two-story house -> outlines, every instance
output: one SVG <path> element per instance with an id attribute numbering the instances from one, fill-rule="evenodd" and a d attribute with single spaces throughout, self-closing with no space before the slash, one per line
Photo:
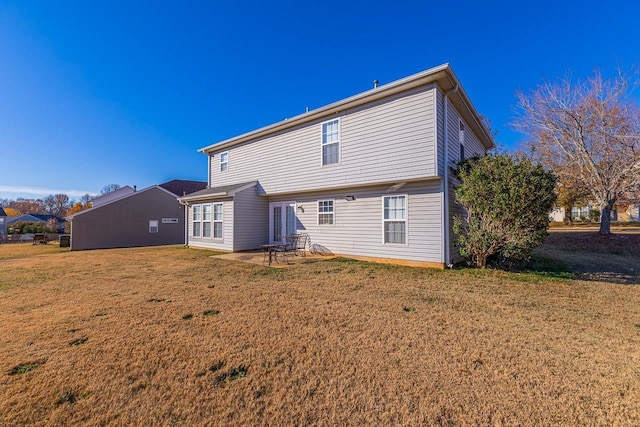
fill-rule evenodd
<path id="1" fill-rule="evenodd" d="M 188 206 L 186 245 L 230 251 L 239 251 L 259 248 L 262 244 L 280 242 L 289 234 L 308 233 L 313 244 L 321 245 L 335 254 L 378 260 L 393 260 L 404 264 L 442 267 L 452 263 L 457 253 L 453 245 L 452 218 L 459 210 L 454 201 L 451 168 L 462 158 L 483 154 L 494 146 L 492 139 L 450 66 L 444 64 L 271 125 L 200 149 L 208 158 L 208 188 L 179 199 Z"/>

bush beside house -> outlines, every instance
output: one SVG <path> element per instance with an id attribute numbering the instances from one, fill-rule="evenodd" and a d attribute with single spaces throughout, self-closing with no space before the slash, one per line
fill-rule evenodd
<path id="1" fill-rule="evenodd" d="M 527 261 L 533 249 L 543 243 L 549 224 L 549 214 L 553 209 L 556 198 L 554 187 L 556 180 L 554 175 L 525 157 L 518 157 L 501 154 L 469 159 L 459 164 L 456 174 L 459 181 L 455 194 L 457 202 L 465 208 L 466 216 L 458 216 L 454 218 L 454 231 L 458 236 L 457 245 L 461 254 L 474 266 L 483 268 L 490 264 L 507 267 Z"/>

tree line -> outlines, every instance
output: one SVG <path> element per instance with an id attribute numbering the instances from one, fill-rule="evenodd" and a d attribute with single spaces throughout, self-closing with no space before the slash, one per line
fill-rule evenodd
<path id="1" fill-rule="evenodd" d="M 34 198 L 0 199 L 0 205 L 8 216 L 18 216 L 24 214 L 35 214 L 54 215 L 63 218 L 69 215 L 79 212 L 92 206 L 92 200 L 99 196 L 106 195 L 122 187 L 118 184 L 109 184 L 102 189 L 98 195 L 85 194 L 77 200 L 73 200 L 66 194 L 62 193 L 49 195 L 43 198 Z"/>

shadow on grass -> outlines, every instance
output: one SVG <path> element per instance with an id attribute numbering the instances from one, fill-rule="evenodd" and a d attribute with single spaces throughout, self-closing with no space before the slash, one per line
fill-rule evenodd
<path id="1" fill-rule="evenodd" d="M 549 257 L 537 254 L 533 254 L 530 263 L 522 272 L 531 275 L 542 278 L 565 279 L 580 279 L 569 267 L 565 262 Z"/>

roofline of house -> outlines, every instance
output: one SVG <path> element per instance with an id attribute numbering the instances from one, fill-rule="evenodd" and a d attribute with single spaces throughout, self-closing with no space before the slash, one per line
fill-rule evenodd
<path id="1" fill-rule="evenodd" d="M 442 180 L 442 178 L 439 174 L 434 176 L 417 178 L 411 179 L 404 179 L 400 180 L 396 179 L 387 180 L 371 183 L 354 184 L 341 185 L 330 187 L 314 188 L 302 190 L 275 192 L 259 194 L 259 196 L 267 198 L 272 197 L 279 197 L 291 195 L 299 195 L 319 193 L 343 192 L 349 190 L 357 191 L 373 187 L 382 187 L 389 186 L 392 191 L 397 191 L 406 185 L 423 182 L 424 183 Z"/>
<path id="2" fill-rule="evenodd" d="M 495 145 L 489 132 L 486 128 L 459 81 L 449 64 L 449 62 L 392 82 L 333 103 L 238 136 L 212 144 L 197 151 L 207 154 L 260 138 L 334 114 L 385 98 L 422 86 L 435 83 L 444 91 L 457 86 L 460 88 L 452 97 L 463 104 L 464 108 L 461 114 L 469 126 L 473 129 L 487 149 L 492 149 Z"/>
<path id="3" fill-rule="evenodd" d="M 164 188 L 159 185 L 153 185 L 148 187 L 141 190 L 137 190 L 99 205 L 99 206 L 89 208 L 73 214 L 64 218 L 69 221 L 70 221 L 77 216 L 85 213 L 100 209 L 100 208 L 125 199 L 152 189 L 157 188 L 176 198 L 177 200 L 177 195 Z"/>
<path id="4" fill-rule="evenodd" d="M 246 184 L 228 191 L 227 192 L 221 191 L 222 192 L 201 195 L 191 196 L 187 195 L 182 197 L 179 197 L 178 200 L 181 203 L 185 202 L 186 203 L 194 201 L 205 200 L 218 197 L 233 197 L 236 193 L 240 192 L 257 185 L 257 181 L 253 181 Z"/>
<path id="5" fill-rule="evenodd" d="M 16 222 L 17 219 L 24 217 L 30 217 L 39 221 L 43 221 L 41 219 L 36 217 L 32 214 L 18 214 L 20 215 L 12 216 L 7 216 L 7 223 L 12 222 Z M 34 222 L 32 221 L 19 221 L 22 222 Z"/>

